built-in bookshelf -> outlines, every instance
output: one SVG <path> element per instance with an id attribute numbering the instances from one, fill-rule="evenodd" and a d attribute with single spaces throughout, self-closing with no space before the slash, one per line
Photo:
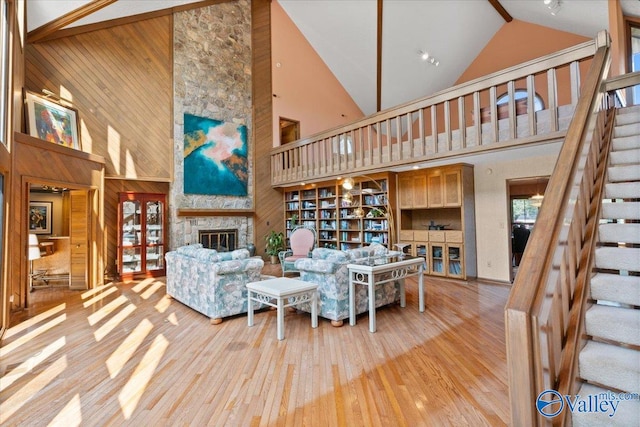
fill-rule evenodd
<path id="1" fill-rule="evenodd" d="M 342 180 L 326 182 L 286 189 L 284 196 L 285 227 L 287 239 L 294 227 L 301 225 L 312 226 L 317 230 L 317 246 L 344 250 L 363 246 L 373 243 L 379 243 L 390 246 L 392 222 L 387 213 L 389 208 L 395 209 L 395 195 L 389 189 L 395 189 L 395 174 L 379 174 L 369 177 L 354 177 L 354 186 L 349 192 L 352 198 L 350 203 L 345 196 L 347 192 L 342 186 Z"/>

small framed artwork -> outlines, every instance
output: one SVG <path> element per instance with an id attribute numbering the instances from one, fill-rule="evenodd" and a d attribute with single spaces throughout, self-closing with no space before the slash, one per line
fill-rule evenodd
<path id="1" fill-rule="evenodd" d="M 38 138 L 74 149 L 81 150 L 78 127 L 78 117 L 77 110 L 73 108 L 54 101 L 42 95 L 26 90 L 25 89 L 24 94 L 25 110 L 28 135 Z"/>
<path id="2" fill-rule="evenodd" d="M 29 232 L 36 234 L 52 234 L 52 202 L 31 201 L 29 205 Z"/>

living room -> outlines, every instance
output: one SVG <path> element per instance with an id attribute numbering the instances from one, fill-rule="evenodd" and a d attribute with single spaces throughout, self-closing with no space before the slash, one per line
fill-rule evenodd
<path id="1" fill-rule="evenodd" d="M 288 32 L 291 26 L 276 2 L 269 5 L 243 1 L 206 5 L 210 13 L 187 11 L 87 32 L 72 29 L 57 38 L 25 45 L 25 54 L 24 87 L 52 87 L 60 94 L 71 97 L 78 107 L 83 128 L 83 149 L 92 154 L 96 169 L 82 174 L 86 183 L 102 193 L 101 202 L 95 204 L 96 228 L 104 234 L 98 238 L 90 290 L 83 298 L 96 298 L 97 322 L 105 320 L 111 312 L 101 309 L 99 300 L 116 289 L 102 277 L 117 277 L 118 195 L 125 192 L 168 194 L 168 249 L 196 242 L 186 239 L 194 228 L 238 228 L 242 247 L 254 241 L 260 252 L 263 238 L 269 230 L 284 227 L 283 189 L 272 186 L 270 158 L 278 142 L 273 132 L 278 116 L 301 119 L 301 139 L 363 116 L 337 86 L 322 85 L 340 105 L 334 117 L 309 119 L 280 107 L 286 98 L 305 91 L 291 81 L 277 86 L 276 68 L 283 70 L 300 58 L 313 58 L 309 50 L 282 49 L 276 53 L 278 36 L 293 44 L 301 38 Z M 439 331 L 448 339 L 472 330 L 504 348 L 504 328 L 499 326 L 511 276 L 507 191 L 504 184 L 508 179 L 551 175 L 560 145 L 549 144 L 527 152 L 529 157 L 509 160 L 493 158 L 475 166 L 476 193 L 480 224 L 477 240 L 492 248 L 490 253 L 484 247 L 477 260 L 478 276 L 490 284 L 481 287 L 481 295 L 471 295 L 456 282 L 446 293 L 432 296 L 427 305 L 442 305 L 443 310 L 428 321 L 453 328 Z M 252 128 L 248 158 L 247 195 L 184 194 L 184 118 L 187 113 L 219 119 Z M 325 387 L 316 404 L 310 403 L 307 409 L 312 415 L 290 415 L 292 422 L 312 419 L 327 406 L 341 413 L 350 389 L 362 398 L 353 403 L 345 420 L 359 424 L 358 407 L 375 406 L 376 391 L 386 387 L 388 375 L 401 379 L 404 371 L 415 377 L 423 376 L 408 368 L 423 361 L 419 341 L 407 340 L 404 349 L 415 358 L 404 360 L 406 371 L 392 365 L 363 364 L 365 358 L 357 355 L 341 369 L 336 362 L 347 349 L 340 345 L 326 362 L 325 368 L 306 380 L 300 377 L 300 368 L 318 365 L 317 353 L 287 352 L 284 364 L 251 385 L 265 388 L 271 375 L 283 375 L 279 388 L 294 386 L 304 400 L 303 381 L 327 382 L 331 375 L 338 385 L 348 369 L 363 375 L 350 377 L 349 389 Z M 228 338 L 246 332 L 244 321 L 210 332 L 218 339 L 214 349 L 198 339 L 180 341 L 185 335 L 198 334 L 198 328 L 172 331 L 171 347 L 199 346 L 204 352 L 193 356 L 192 366 L 203 366 L 207 358 L 229 350 L 218 369 L 229 372 L 232 378 L 223 375 L 208 377 L 208 383 L 242 384 L 244 374 L 232 374 L 234 352 L 251 345 Z M 128 300 L 137 301 L 161 332 L 152 337 L 154 351 L 162 351 L 168 345 L 162 333 L 168 328 L 198 320 L 194 313 L 174 307 L 163 317 L 169 303 L 158 294 L 161 282 L 150 278 L 120 288 Z M 449 385 L 457 380 L 447 374 L 438 393 L 463 394 L 468 402 L 485 393 L 480 403 L 459 419 L 471 424 L 482 400 L 506 399 L 505 356 L 498 351 L 496 366 L 485 357 L 476 359 L 484 374 L 495 369 L 501 372 L 487 381 L 503 394 L 489 394 L 479 381 L 471 393 Z M 367 334 L 355 338 L 349 328 L 325 330 L 313 338 L 307 319 L 290 332 L 304 347 L 315 348 L 326 338 L 334 346 L 341 341 L 323 334 L 342 334 L 344 342 L 356 342 L 372 359 L 376 351 L 398 345 L 398 336 L 383 342 Z M 252 335 L 271 364 L 251 355 L 241 371 L 267 370 L 284 355 L 282 346 L 266 340 L 267 326 Z M 13 310 L 29 307 L 27 261 L 13 261 L 10 289 Z M 105 422 L 141 420 L 136 398 L 136 382 L 143 378 L 126 371 L 132 377 L 123 408 L 109 400 L 114 416 L 101 419 Z M 551 53 L 573 44 L 574 40 L 562 39 L 556 31 L 522 24 L 515 28 L 535 40 L 552 39 L 560 44 L 540 43 Z M 24 206 L 23 175 L 41 179 L 46 158 L 34 166 L 24 165 L 12 187 L 11 203 Z M 393 420 L 399 404 L 392 396 L 404 388 L 420 390 L 430 385 L 416 382 L 409 385 L 395 384 L 380 410 L 380 420 Z M 439 350 L 453 358 L 429 369 L 435 379 L 447 365 L 465 364 L 461 349 L 447 346 L 443 337 Z M 56 306 L 36 320 L 23 322 L 25 329 L 41 327 L 63 310 L 68 317 L 75 314 Z M 305 76 L 330 73 L 326 68 L 317 66 L 317 58 L 302 61 Z M 508 423 L 508 408 L 498 404 L 500 414 L 486 413 L 485 423 Z M 136 336 L 120 335 L 134 343 L 124 351 L 131 355 L 148 336 L 142 331 Z M 63 166 L 59 174 L 72 184 L 83 167 Z M 26 247 L 26 235 L 7 243 L 11 253 L 20 254 Z M 477 340 L 463 350 L 495 353 L 486 341 Z M 237 393 L 231 385 L 214 399 L 216 404 L 231 401 Z M 513 34 L 500 31 L 490 47 L 499 51 Z M 246 20 L 250 17 L 256 28 L 269 19 L 271 34 L 258 34 Z M 416 333 L 413 315 L 400 326 L 408 337 Z M 149 326 L 138 316 L 124 324 L 128 330 Z M 214 31 L 232 47 L 226 50 L 209 40 Z M 15 138 L 36 151 L 43 146 L 24 135 Z M 271 390 L 266 400 L 282 399 L 282 405 L 298 405 Z M 381 313 L 380 324 L 389 323 L 399 308 Z M 409 292 L 407 310 L 416 311 L 417 294 Z M 231 424 L 244 406 L 239 406 L 224 415 Z M 136 308 L 125 303 L 120 321 Z M 435 395 L 428 395 L 417 406 L 428 407 Z M 230 22 L 226 30 L 217 28 L 211 21 Z M 103 339 L 113 326 L 104 324 L 99 334 Z M 51 366 L 55 372 L 64 372 L 62 360 Z M 76 409 L 83 405 L 71 397 L 66 402 Z M 127 361 L 115 362 L 115 377 Z M 155 358 L 139 365 L 159 367 Z M 25 225 L 25 218 L 15 213 L 15 223 Z M 203 396 L 208 394 L 203 382 L 196 388 Z M 460 318 L 449 318 L 446 310 L 455 311 Z M 168 408 L 174 403 L 155 395 Z M 495 63 L 496 70 L 515 64 Z M 111 394 L 117 394 L 118 386 L 110 385 Z M 375 376 L 375 382 L 365 382 L 367 375 Z M 212 77 L 211 68 L 225 78 Z M 453 309 L 470 306 L 468 313 Z M 303 112 L 303 107 L 293 104 L 293 110 Z M 242 394 L 242 399 L 250 401 L 251 394 Z M 210 100 L 226 98 L 221 105 Z M 145 395 L 145 406 L 154 407 Z M 190 374 L 201 375 L 194 367 Z M 201 416 L 211 418 L 215 411 Z M 17 344 L 4 351 L 15 351 Z"/>

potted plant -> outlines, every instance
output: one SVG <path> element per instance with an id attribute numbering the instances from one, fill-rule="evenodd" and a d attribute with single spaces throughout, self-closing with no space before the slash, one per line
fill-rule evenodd
<path id="1" fill-rule="evenodd" d="M 265 237 L 266 249 L 266 253 L 270 256 L 272 265 L 278 263 L 278 256 L 279 252 L 285 249 L 284 244 L 284 234 L 281 232 L 277 232 L 273 230 Z"/>

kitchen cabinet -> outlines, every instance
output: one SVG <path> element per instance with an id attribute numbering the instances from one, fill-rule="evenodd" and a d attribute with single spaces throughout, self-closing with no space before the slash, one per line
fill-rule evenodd
<path id="1" fill-rule="evenodd" d="M 118 272 L 122 278 L 165 276 L 164 258 L 166 241 L 166 195 L 161 194 L 125 192 L 119 194 L 118 255 Z"/>

